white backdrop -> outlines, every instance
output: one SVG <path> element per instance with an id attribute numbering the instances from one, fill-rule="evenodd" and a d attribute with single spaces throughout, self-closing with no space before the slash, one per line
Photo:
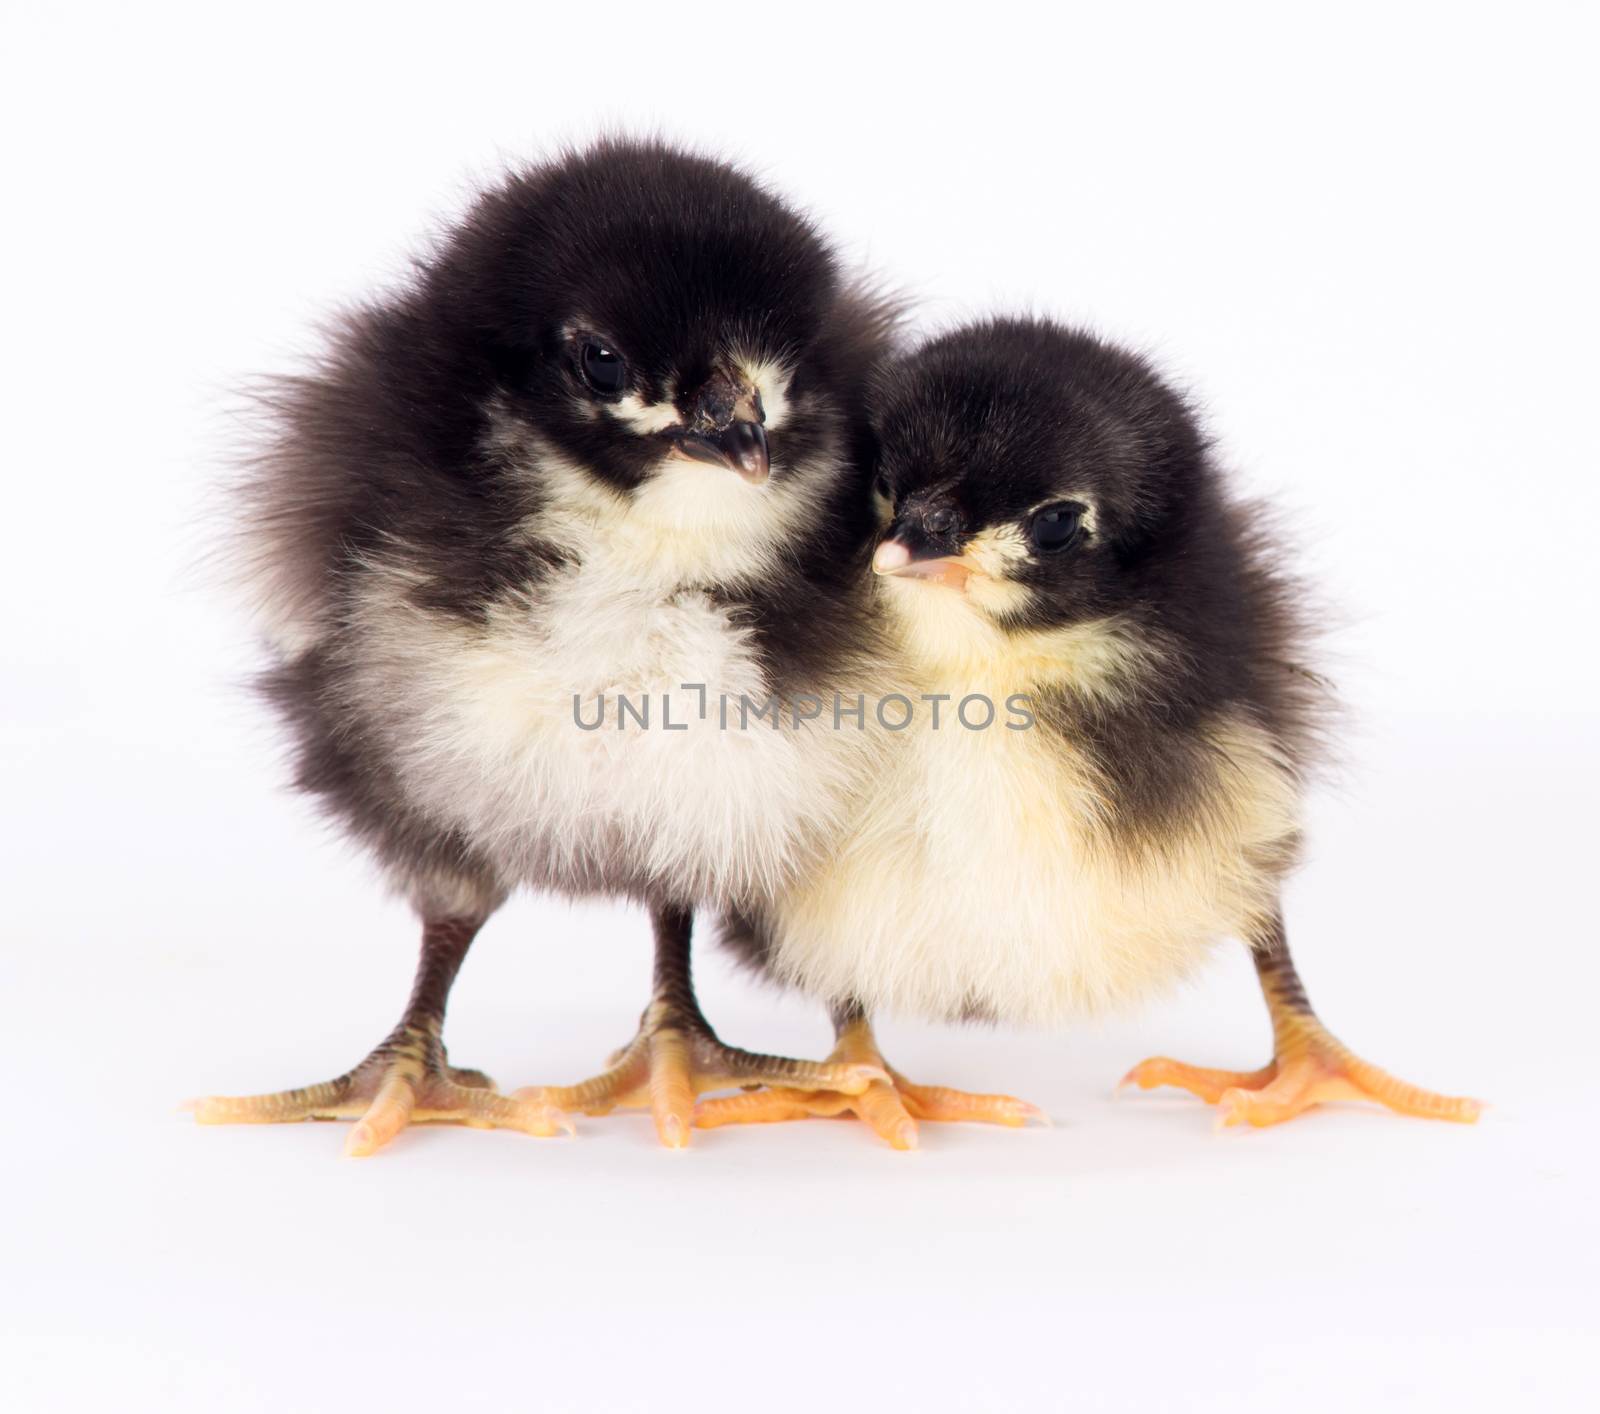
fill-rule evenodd
<path id="1" fill-rule="evenodd" d="M 0 1397 L 10 1409 L 315 1409 L 397 1403 L 589 1410 L 859 1407 L 902 1399 L 935 1409 L 1574 1408 L 1592 1395 L 1594 910 L 1596 414 L 1593 27 L 1582 6 L 963 7 L 955 16 L 854 6 L 53 7 L 8 3 L 0 23 L 5 431 L 0 866 L 9 1093 L 0 1242 Z M 608 123 L 695 140 L 754 163 L 864 260 L 921 299 L 925 325 L 1020 306 L 1083 321 L 1146 348 L 1197 394 L 1240 481 L 1289 507 L 1342 626 L 1327 659 L 1354 710 L 1343 783 L 1316 802 L 1311 861 L 1291 894 L 1291 932 L 1315 1001 L 1344 1039 L 1409 1079 L 1493 1102 L 1477 1129 L 1431 1126 L 1352 1108 L 1220 1138 L 1195 1100 L 1107 1094 L 1124 1067 L 1151 1051 L 1244 1066 L 1266 1059 L 1267 1026 L 1245 959 L 1224 952 L 1204 984 L 1131 1019 L 1053 1036 L 888 1025 L 890 1055 L 914 1077 L 1025 1094 L 1053 1113 L 1053 1131 L 941 1130 L 900 1156 L 848 1123 L 718 1131 L 668 1155 L 640 1116 L 584 1123 L 575 1142 L 418 1129 L 371 1163 L 340 1163 L 334 1128 L 201 1130 L 173 1113 L 183 1096 L 316 1080 L 353 1062 L 391 1025 L 414 962 L 411 923 L 285 790 L 272 732 L 238 684 L 253 658 L 242 623 L 195 572 L 230 437 L 225 395 L 248 375 L 293 366 L 319 313 L 399 272 L 418 236 L 503 163 Z M 524 898 L 494 920 L 463 974 L 448 1031 L 454 1056 L 511 1084 L 575 1080 L 632 1031 L 649 965 L 642 918 Z M 704 999 L 728 1039 L 768 1049 L 825 1050 L 825 1020 L 802 1002 L 760 993 L 707 956 Z"/>

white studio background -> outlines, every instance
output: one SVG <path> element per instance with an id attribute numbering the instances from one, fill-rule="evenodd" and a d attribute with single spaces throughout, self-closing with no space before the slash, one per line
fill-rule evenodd
<path id="1" fill-rule="evenodd" d="M 1594 27 L 1585 6 L 1261 6 L 644 7 L 640 6 L 5 6 L 0 12 L 4 443 L 0 970 L 7 1007 L 0 1313 L 0 1399 L 9 1410 L 314 1410 L 385 1405 L 565 1409 L 1250 1409 L 1591 1407 L 1596 1239 L 1593 1108 L 1596 485 Z M 1053 1131 L 939 1130 L 902 1156 L 842 1122 L 714 1132 L 680 1155 L 658 1151 L 642 1116 L 585 1122 L 576 1141 L 415 1129 L 370 1163 L 341 1163 L 335 1128 L 199 1129 L 173 1111 L 184 1095 L 300 1084 L 350 1065 L 391 1025 L 414 962 L 410 921 L 286 791 L 271 728 L 238 685 L 253 659 L 240 618 L 194 572 L 231 435 L 226 394 L 250 374 L 292 367 L 321 311 L 400 272 L 418 237 L 504 162 L 611 124 L 659 130 L 750 161 L 940 321 L 1026 305 L 1143 345 L 1196 394 L 1242 484 L 1287 506 L 1341 624 L 1327 659 L 1353 708 L 1343 781 L 1319 797 L 1290 925 L 1314 999 L 1345 1040 L 1409 1079 L 1494 1103 L 1476 1130 L 1346 1107 L 1261 1133 L 1213 1136 L 1206 1108 L 1184 1096 L 1109 1098 L 1121 1070 L 1153 1051 L 1244 1067 L 1266 1059 L 1266 1021 L 1245 959 L 1225 950 L 1205 983 L 1130 1019 L 1048 1036 L 889 1025 L 890 1054 L 914 1077 L 1028 1095 L 1056 1117 Z M 575 1080 L 632 1032 L 649 966 L 640 916 L 523 898 L 494 920 L 464 971 L 448 1031 L 454 1056 L 511 1084 Z M 733 1042 L 820 1053 L 829 1033 L 813 1007 L 759 992 L 705 954 L 705 1003 Z"/>

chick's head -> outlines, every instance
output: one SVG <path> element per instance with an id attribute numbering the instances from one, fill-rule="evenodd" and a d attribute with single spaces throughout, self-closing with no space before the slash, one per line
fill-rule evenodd
<path id="1" fill-rule="evenodd" d="M 873 563 L 893 607 L 910 620 L 934 616 L 948 628 L 971 620 L 1001 635 L 1037 633 L 1137 610 L 1164 594 L 1163 576 L 1148 572 L 1166 551 L 1194 543 L 1194 517 L 1212 504 L 1199 431 L 1180 398 L 1163 384 L 1141 358 L 1087 335 L 1035 320 L 995 320 L 940 337 L 882 372 L 875 400 L 877 463 L 874 491 L 882 528 Z"/>
<path id="2" fill-rule="evenodd" d="M 437 336 L 456 345 L 478 367 L 480 397 L 499 445 L 526 450 L 548 500 L 691 532 L 762 536 L 794 531 L 795 508 L 839 474 L 886 315 L 843 283 L 835 257 L 811 223 L 734 166 L 656 143 L 608 141 L 516 176 L 480 200 L 428 271 L 422 289 Z"/>

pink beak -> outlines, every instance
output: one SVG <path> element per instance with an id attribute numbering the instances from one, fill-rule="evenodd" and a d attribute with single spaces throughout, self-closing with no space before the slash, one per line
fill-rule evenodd
<path id="1" fill-rule="evenodd" d="M 942 584 L 955 589 L 965 589 L 972 570 L 970 564 L 960 557 L 953 557 L 913 560 L 909 549 L 902 543 L 891 539 L 879 543 L 873 558 L 873 571 L 879 575 L 921 579 Z"/>

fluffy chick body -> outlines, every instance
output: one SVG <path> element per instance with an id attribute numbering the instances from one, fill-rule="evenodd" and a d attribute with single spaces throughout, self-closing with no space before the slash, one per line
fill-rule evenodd
<path id="1" fill-rule="evenodd" d="M 867 537 L 854 438 L 862 386 L 889 328 L 885 307 L 847 287 L 812 228 L 732 168 L 649 144 L 610 143 L 513 177 L 482 200 L 400 295 L 347 318 L 319 372 L 276 391 L 277 438 L 249 487 L 249 565 L 277 655 L 265 687 L 296 736 L 299 784 L 372 851 L 423 916 L 484 916 L 516 885 L 690 904 L 738 901 L 774 888 L 829 826 L 861 765 L 864 738 L 817 729 L 722 730 L 717 707 L 833 680 L 861 640 L 858 581 Z M 749 401 L 771 442 L 771 478 L 763 484 L 677 453 L 709 403 L 694 392 L 721 379 Z M 627 386 L 597 397 L 571 366 L 601 338 L 629 360 Z M 620 711 L 621 696 L 652 713 L 648 728 Z M 605 719 L 595 731 L 578 726 L 604 698 Z"/>
<path id="2" fill-rule="evenodd" d="M 1041 1024 L 1138 1000 L 1190 973 L 1218 938 L 1251 935 L 1272 912 L 1281 863 L 1293 855 L 1298 831 L 1297 788 L 1268 736 L 1242 717 L 1224 715 L 1195 736 L 1192 814 L 1166 825 L 1162 841 L 1129 848 L 1107 837 L 1108 791 L 1090 753 L 1048 721 L 1026 730 L 912 724 L 875 779 L 870 797 L 818 869 L 781 891 L 771 959 L 783 979 L 833 1000 L 849 998 L 870 1010 Z M 996 679 L 932 674 L 917 685 L 926 693 L 990 698 Z"/>
<path id="3" fill-rule="evenodd" d="M 886 469 L 880 484 L 885 537 L 912 544 L 919 568 L 952 564 L 962 587 L 927 582 L 928 574 L 881 574 L 872 606 L 910 696 L 945 699 L 937 727 L 928 701 L 891 743 L 868 792 L 823 861 L 735 927 L 735 939 L 780 977 L 843 1008 L 1043 1023 L 1136 1000 L 1189 973 L 1219 937 L 1259 938 L 1275 916 L 1279 882 L 1298 854 L 1300 798 L 1318 711 L 1316 681 L 1296 666 L 1302 642 L 1292 589 L 1270 567 L 1258 510 L 1229 502 L 1189 413 L 1140 360 L 1088 337 L 1039 323 L 1000 321 L 942 338 L 885 373 L 878 417 Z M 1079 539 L 1065 556 L 1042 556 L 1026 539 L 1029 513 L 1064 500 L 1079 509 Z M 1034 721 L 1023 728 L 1005 704 L 1026 697 Z"/>

